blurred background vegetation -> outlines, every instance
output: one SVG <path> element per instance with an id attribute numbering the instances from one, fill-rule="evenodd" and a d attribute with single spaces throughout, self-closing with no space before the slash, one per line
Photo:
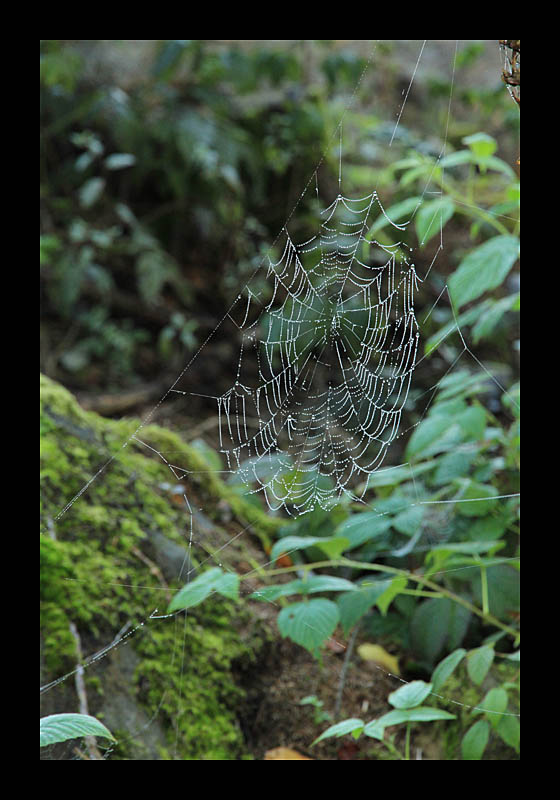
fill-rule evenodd
<path id="1" fill-rule="evenodd" d="M 331 138 L 371 54 L 372 44 L 366 41 L 48 40 L 41 41 L 41 371 L 71 387 L 102 412 L 119 414 L 140 409 L 158 398 L 211 330 L 271 246 L 319 163 L 319 192 L 327 205 L 337 188 L 339 137 Z M 380 41 L 344 122 L 343 163 L 344 192 L 348 195 L 378 186 L 386 208 L 413 193 L 411 180 L 404 187 L 392 165 L 409 152 L 429 158 L 440 153 L 449 96 L 455 41 L 432 41 L 423 54 L 395 139 L 388 147 L 399 108 L 411 78 L 421 41 Z M 464 137 L 482 130 L 499 142 L 499 157 L 512 166 L 517 158 L 518 112 L 501 81 L 499 48 L 496 41 L 459 42 L 447 150 L 459 150 Z M 445 229 L 450 259 L 438 259 L 431 286 L 418 301 L 431 304 L 469 243 L 462 207 Z M 482 176 L 479 171 L 474 203 L 486 207 L 507 201 L 505 176 Z M 312 223 L 309 192 L 289 223 L 294 237 Z M 231 361 L 233 350 L 216 335 L 207 354 L 217 364 Z M 434 249 L 427 246 L 419 256 L 420 264 L 429 265 Z M 195 373 L 195 380 L 204 383 L 209 376 Z M 213 366 L 213 382 L 221 371 Z"/>

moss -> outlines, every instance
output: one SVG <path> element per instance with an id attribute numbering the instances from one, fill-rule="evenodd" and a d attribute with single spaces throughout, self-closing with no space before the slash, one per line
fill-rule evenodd
<path id="1" fill-rule="evenodd" d="M 156 534 L 185 548 L 188 531 L 184 506 L 176 505 L 166 489 L 172 479 L 169 469 L 156 454 L 130 438 L 140 423 L 134 420 L 112 421 L 83 410 L 68 391 L 41 375 L 41 595 L 42 681 L 44 685 L 77 667 L 76 642 L 69 625 L 76 624 L 86 658 L 112 642 L 117 632 L 126 626 L 125 641 L 86 669 L 89 711 L 109 721 L 117 706 L 127 710 L 113 720 L 122 738 L 109 757 L 118 760 L 149 758 L 192 760 L 227 760 L 248 758 L 235 712 L 244 696 L 232 677 L 233 665 L 240 660 L 253 659 L 258 637 L 251 638 L 245 605 L 213 597 L 184 617 L 149 619 L 156 606 L 164 614 L 168 600 L 181 584 L 165 579 L 149 548 L 150 536 Z M 266 544 L 277 523 L 233 492 L 211 473 L 193 475 L 186 492 L 206 510 L 225 500 L 229 504 L 236 522 L 244 526 L 250 523 L 259 539 Z M 152 424 L 142 429 L 141 440 L 161 452 L 174 450 L 176 463 L 196 472 L 209 468 L 200 453 L 170 432 Z M 71 677 L 44 695 L 43 713 L 79 710 Z M 144 718 L 150 738 L 118 723 L 127 717 L 139 723 Z M 193 563 L 208 559 L 207 551 L 193 549 Z M 228 563 L 236 556 L 233 544 Z"/>

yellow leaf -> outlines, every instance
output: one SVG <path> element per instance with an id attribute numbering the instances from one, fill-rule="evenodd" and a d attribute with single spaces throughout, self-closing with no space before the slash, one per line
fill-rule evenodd
<path id="1" fill-rule="evenodd" d="M 279 747 L 269 750 L 265 753 L 264 760 L 314 760 L 300 754 L 296 751 L 286 747 Z"/>
<path id="2" fill-rule="evenodd" d="M 361 658 L 366 661 L 372 661 L 385 668 L 390 672 L 399 676 L 400 674 L 397 658 L 391 655 L 382 647 L 378 645 L 367 643 L 358 646 L 358 652 Z"/>

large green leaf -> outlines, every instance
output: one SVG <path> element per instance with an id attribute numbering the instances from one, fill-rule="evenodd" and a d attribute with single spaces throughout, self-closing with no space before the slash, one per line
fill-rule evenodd
<path id="1" fill-rule="evenodd" d="M 486 571 L 488 588 L 488 595 L 489 609 L 491 613 L 501 619 L 507 618 L 510 612 L 517 612 L 520 607 L 520 572 L 511 565 L 501 564 L 494 566 L 489 566 Z M 482 602 L 482 591 L 480 575 L 477 571 L 472 580 L 472 587 L 477 602 Z"/>
<path id="2" fill-rule="evenodd" d="M 350 718 L 337 723 L 331 726 L 326 730 L 317 738 L 313 741 L 312 746 L 327 738 L 336 737 L 338 738 L 348 734 L 363 730 L 364 724 L 362 720 L 355 718 Z"/>
<path id="3" fill-rule="evenodd" d="M 392 583 L 391 579 L 382 581 L 374 581 L 365 586 L 360 586 L 354 591 L 343 594 L 338 598 L 337 603 L 340 615 L 340 621 L 346 635 L 356 622 L 368 611 L 375 605 L 379 597 L 383 595 Z"/>
<path id="4" fill-rule="evenodd" d="M 417 607 L 411 620 L 410 626 L 411 644 L 418 657 L 428 664 L 433 664 L 445 648 L 454 649 L 460 645 L 466 633 L 470 619 L 470 612 L 447 598 L 433 598 L 420 603 Z"/>
<path id="5" fill-rule="evenodd" d="M 249 597 L 252 599 L 272 602 L 280 597 L 298 594 L 310 594 L 327 591 L 351 593 L 357 592 L 357 586 L 348 580 L 334 576 L 324 575 L 313 575 L 306 578 L 294 580 L 284 584 L 275 585 L 264 587 L 252 593 Z"/>
<path id="6" fill-rule="evenodd" d="M 463 438 L 464 434 L 458 423 L 457 415 L 441 415 L 432 413 L 415 429 L 408 443 L 406 450 L 406 459 L 424 458 L 456 448 Z"/>
<path id="7" fill-rule="evenodd" d="M 278 626 L 282 636 L 287 637 L 311 652 L 316 652 L 327 638 L 331 636 L 334 631 L 339 620 L 339 611 L 337 605 L 330 600 L 319 598 L 308 601 L 289 605 L 283 609 L 278 616 Z"/>
<path id="8" fill-rule="evenodd" d="M 486 133 L 479 132 L 462 138 L 462 142 L 467 145 L 476 156 L 480 158 L 486 158 L 494 154 L 497 148 L 497 143 L 495 139 Z"/>
<path id="9" fill-rule="evenodd" d="M 492 238 L 471 252 L 461 263 L 449 280 L 449 288 L 452 299 L 456 306 L 460 307 L 477 298 L 487 291 L 495 288 L 501 284 L 516 261 L 519 255 L 519 241 L 517 237 L 510 235 L 501 235 Z"/>
<path id="10" fill-rule="evenodd" d="M 346 549 L 351 550 L 373 539 L 380 537 L 390 529 L 391 525 L 391 519 L 387 516 L 382 515 L 377 512 L 373 511 L 353 515 L 343 522 L 337 529 L 337 535 L 344 537 L 349 540 L 349 545 Z"/>
<path id="11" fill-rule="evenodd" d="M 389 607 L 394 599 L 407 587 L 408 580 L 405 576 L 397 576 L 391 580 L 388 586 L 382 594 L 376 599 L 376 604 L 380 610 L 383 616 L 385 616 Z"/>
<path id="12" fill-rule="evenodd" d="M 378 719 L 373 721 L 365 726 L 363 731 L 365 735 L 375 738 L 379 738 L 385 728 L 394 725 L 400 724 L 406 722 L 418 722 L 455 719 L 455 715 L 440 709 L 422 706 L 408 709 L 400 709 L 388 712 Z"/>
<path id="13" fill-rule="evenodd" d="M 460 488 L 459 501 L 456 510 L 460 515 L 470 517 L 482 517 L 497 507 L 494 498 L 499 495 L 499 491 L 495 487 L 488 484 L 482 484 L 469 479 L 460 479 L 455 482 Z"/>
<path id="14" fill-rule="evenodd" d="M 485 645 L 469 652 L 467 656 L 467 670 L 470 678 L 475 684 L 480 685 L 486 676 L 494 660 L 495 652 L 493 647 L 489 645 Z"/>
<path id="15" fill-rule="evenodd" d="M 458 648 L 440 662 L 432 674 L 432 684 L 434 692 L 438 692 L 454 671 L 465 655 L 467 651 L 463 648 Z"/>
<path id="16" fill-rule="evenodd" d="M 491 301 L 480 316 L 472 330 L 474 344 L 478 344 L 479 341 L 490 336 L 504 315 L 507 311 L 519 310 L 519 303 L 520 293 L 515 293 L 496 301 Z"/>
<path id="17" fill-rule="evenodd" d="M 187 584 L 175 595 L 170 604 L 168 610 L 170 612 L 195 606 L 199 604 L 212 594 L 217 593 L 231 599 L 237 599 L 239 594 L 239 577 L 236 573 L 224 572 L 219 566 L 208 570 Z"/>
<path id="18" fill-rule="evenodd" d="M 488 718 L 492 726 L 496 728 L 500 721 L 501 717 L 507 709 L 508 703 L 508 695 L 506 690 L 501 687 L 493 687 L 488 692 L 479 706 L 489 713 Z"/>
<path id="19" fill-rule="evenodd" d="M 395 708 L 400 709 L 408 709 L 419 706 L 430 694 L 433 688 L 431 683 L 427 683 L 421 680 L 415 680 L 406 684 L 389 694 L 388 699 L 389 703 Z"/>
<path id="20" fill-rule="evenodd" d="M 484 720 L 478 720 L 467 732 L 463 738 L 461 747 L 462 751 L 462 758 L 465 760 L 479 760 L 481 759 L 487 744 L 490 730 L 488 722 Z"/>
<path id="21" fill-rule="evenodd" d="M 85 736 L 99 736 L 115 741 L 115 737 L 111 733 L 103 724 L 92 716 L 74 713 L 62 713 L 40 718 L 40 748 L 54 743 Z"/>
<path id="22" fill-rule="evenodd" d="M 344 550 L 348 548 L 349 542 L 348 538 L 340 537 L 285 536 L 277 541 L 272 548 L 270 555 L 271 562 L 276 560 L 280 555 L 311 547 L 318 547 L 326 553 L 329 558 L 337 558 Z"/>
<path id="23" fill-rule="evenodd" d="M 455 206 L 453 202 L 449 197 L 443 196 L 423 204 L 416 214 L 415 223 L 417 235 L 420 245 L 424 246 L 434 235 L 438 234 L 455 212 Z"/>
<path id="24" fill-rule="evenodd" d="M 496 729 L 497 732 L 504 742 L 513 748 L 518 752 L 520 740 L 520 723 L 517 717 L 508 714 L 501 717 Z"/>

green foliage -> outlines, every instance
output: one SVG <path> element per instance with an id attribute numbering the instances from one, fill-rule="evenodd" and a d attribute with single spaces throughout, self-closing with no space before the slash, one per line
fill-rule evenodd
<path id="1" fill-rule="evenodd" d="M 115 741 L 115 737 L 104 725 L 95 718 L 84 714 L 63 713 L 46 716 L 40 719 L 40 747 L 75 738 L 87 736 L 98 736 Z"/>
<path id="2" fill-rule="evenodd" d="M 320 648 L 333 633 L 339 620 L 339 612 L 336 604 L 326 598 L 318 598 L 299 603 L 293 603 L 281 610 L 278 616 L 278 627 L 282 636 L 287 636 L 295 642 L 311 652 L 317 654 Z"/>
<path id="3" fill-rule="evenodd" d="M 489 746 L 499 739 L 516 752 L 519 753 L 520 731 L 519 718 L 517 714 L 519 686 L 519 672 L 512 676 L 510 670 L 500 679 L 500 672 L 490 676 L 490 671 L 495 660 L 496 653 L 492 644 L 489 643 L 468 652 L 463 649 L 459 649 L 453 652 L 437 666 L 432 676 L 435 691 L 449 694 L 452 675 L 461 663 L 466 664 L 466 676 L 477 686 L 484 690 L 482 694 L 471 696 L 472 704 L 464 711 L 462 723 L 463 730 L 460 749 L 463 760 L 480 760 Z M 514 663 L 519 661 L 519 650 L 515 652 L 503 660 Z M 487 688 L 491 677 L 494 684 Z"/>
<path id="4" fill-rule="evenodd" d="M 413 724 L 421 722 L 434 722 L 455 720 L 457 716 L 442 709 L 424 706 L 423 702 L 431 696 L 449 702 L 440 692 L 450 692 L 449 685 L 453 675 L 461 663 L 466 661 L 468 674 L 475 684 L 480 685 L 486 678 L 494 658 L 494 649 L 490 644 L 468 652 L 462 648 L 455 650 L 439 663 L 432 674 L 431 681 L 413 680 L 389 694 L 387 701 L 394 709 L 367 723 L 355 718 L 343 720 L 327 728 L 312 744 L 316 744 L 328 738 L 345 736 L 349 734 L 358 739 L 362 734 L 379 741 L 399 758 L 410 759 L 410 737 Z M 475 707 L 462 704 L 467 720 L 460 747 L 462 760 L 481 760 L 493 735 L 497 737 L 518 754 L 519 748 L 519 719 L 510 706 L 510 694 L 516 695 L 519 684 L 505 679 L 501 685 L 491 687 Z M 394 746 L 395 733 L 385 736 L 386 729 L 403 724 L 407 726 L 404 757 Z M 472 716 L 481 718 L 472 723 Z"/>
<path id="5" fill-rule="evenodd" d="M 358 739 L 361 734 L 381 742 L 396 756 L 405 760 L 410 760 L 410 733 L 412 724 L 420 722 L 431 722 L 455 719 L 454 715 L 440 709 L 421 705 L 432 692 L 432 684 L 420 680 L 416 680 L 402 686 L 388 696 L 388 701 L 395 709 L 366 724 L 358 719 L 344 720 L 331 726 L 316 739 L 313 744 L 317 743 L 331 737 L 340 737 L 349 734 Z M 404 755 L 397 750 L 394 745 L 394 735 L 385 740 L 385 728 L 406 724 L 407 728 L 405 750 Z"/>
<path id="6" fill-rule="evenodd" d="M 191 608 L 201 603 L 209 596 L 215 593 L 234 600 L 238 599 L 239 593 L 239 576 L 235 573 L 225 573 L 220 567 L 215 567 L 208 570 L 198 577 L 188 583 L 178 592 L 169 605 L 168 612 Z"/>
<path id="7" fill-rule="evenodd" d="M 148 64 L 128 79 L 102 67 L 96 74 L 89 62 L 122 57 L 131 43 L 41 41 L 41 271 L 44 317 L 57 354 L 50 371 L 70 376 L 74 383 L 104 381 L 110 385 L 125 385 L 138 376 L 152 377 L 158 358 L 175 365 L 197 346 L 200 276 L 210 270 L 213 276 L 213 303 L 230 303 L 230 293 L 261 261 L 263 246 L 278 232 L 292 183 L 311 172 L 326 143 L 326 120 L 320 96 L 310 93 L 302 98 L 291 88 L 301 80 L 301 58 L 296 52 L 262 46 L 248 50 L 232 44 L 218 48 L 198 39 L 139 43 Z M 266 90 L 281 86 L 280 101 L 269 101 Z M 260 93 L 258 101 L 244 104 L 244 98 Z M 71 335 L 63 336 L 72 321 Z M 147 345 L 157 341 L 157 351 Z"/>

